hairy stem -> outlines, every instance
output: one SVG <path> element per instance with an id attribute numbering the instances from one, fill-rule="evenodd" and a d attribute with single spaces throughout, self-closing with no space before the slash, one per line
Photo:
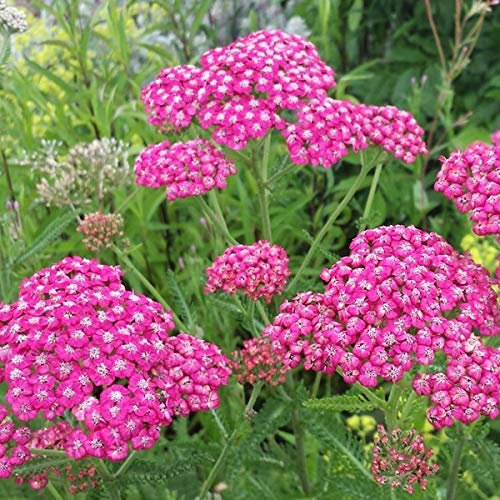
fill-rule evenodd
<path id="1" fill-rule="evenodd" d="M 366 222 L 370 214 L 371 209 L 376 191 L 381 172 L 382 167 L 382 163 L 379 163 L 376 167 L 373 179 L 371 184 L 369 193 L 365 207 L 362 217 L 363 221 L 360 227 L 360 232 L 366 228 Z"/>
<path id="2" fill-rule="evenodd" d="M 272 239 L 272 234 L 269 210 L 269 200 L 267 184 L 267 174 L 269 161 L 271 133 L 268 133 L 264 140 L 264 145 L 263 156 L 257 167 L 258 173 L 257 182 L 258 180 L 258 195 L 261 219 L 262 219 L 262 230 L 264 238 L 271 243 Z"/>
<path id="3" fill-rule="evenodd" d="M 446 500 L 454 500 L 456 496 L 458 477 L 459 470 L 464 446 L 464 439 L 458 439 L 455 447 L 449 471 L 447 486 Z"/>
<path id="4" fill-rule="evenodd" d="M 198 198 L 201 204 L 207 215 L 215 226 L 219 229 L 228 243 L 232 245 L 239 245 L 239 242 L 231 235 L 229 231 L 221 210 L 219 205 L 220 215 L 209 206 L 204 199 L 200 196 Z M 218 206 L 217 198 L 215 196 L 215 200 Z"/>
<path id="5" fill-rule="evenodd" d="M 60 494 L 50 480 L 47 484 L 47 490 L 50 491 L 50 492 L 55 500 L 63 500 L 63 496 Z"/>
<path id="6" fill-rule="evenodd" d="M 131 466 L 136 456 L 136 451 L 132 450 L 129 454 L 126 459 L 121 465 L 117 471 L 113 475 L 115 479 L 116 479 L 122 475 L 123 473 L 127 471 L 130 466 Z"/>

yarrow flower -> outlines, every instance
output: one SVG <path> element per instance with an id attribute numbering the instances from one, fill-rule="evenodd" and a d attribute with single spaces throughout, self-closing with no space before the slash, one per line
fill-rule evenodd
<path id="1" fill-rule="evenodd" d="M 25 13 L 15 7 L 11 7 L 7 5 L 5 0 L 0 0 L 0 26 L 6 29 L 11 32 L 25 32 L 28 26 Z"/>
<path id="2" fill-rule="evenodd" d="M 426 490 L 428 478 L 439 470 L 438 464 L 430 462 L 434 454 L 432 449 L 426 449 L 423 438 L 414 428 L 407 431 L 395 428 L 389 434 L 382 425 L 377 425 L 378 437 L 374 438 L 373 456 L 371 470 L 376 482 L 382 485 L 387 485 L 393 488 L 401 488 L 409 494 L 414 494 L 414 485 L 418 483 L 422 490 Z"/>
<path id="3" fill-rule="evenodd" d="M 179 198 L 202 195 L 215 188 L 224 189 L 227 185 L 227 176 L 237 173 L 233 161 L 225 156 L 221 150 L 212 145 L 208 140 L 196 139 L 191 141 L 172 144 L 168 141 L 149 146 L 135 159 L 135 171 L 137 184 L 150 187 L 159 187 L 166 186 L 166 195 L 168 200 L 172 201 Z"/>
<path id="4" fill-rule="evenodd" d="M 303 363 L 304 368 L 331 374 L 339 367 L 347 384 L 358 382 L 367 387 L 376 387 L 380 378 L 396 384 L 415 362 L 425 366 L 432 364 L 437 353 L 443 351 L 446 356 L 457 358 L 462 351 L 461 342 L 467 342 L 475 331 L 487 336 L 496 335 L 500 330 L 500 309 L 492 285 L 494 281 L 486 269 L 456 251 L 439 235 L 422 231 L 412 226 L 387 226 L 362 232 L 350 244 L 350 255 L 341 259 L 329 269 L 324 269 L 320 276 L 326 284 L 324 293 L 307 292 L 298 294 L 292 301 L 285 301 L 280 308 L 280 313 L 262 334 L 270 337 L 273 349 L 290 370 Z"/>
<path id="5" fill-rule="evenodd" d="M 438 192 L 442 192 L 448 199 L 453 200 L 461 213 L 468 213 L 470 218 L 474 223 L 471 229 L 478 235 L 500 235 L 500 145 L 490 145 L 480 142 L 476 142 L 466 148 L 464 152 L 457 150 L 452 153 L 449 158 L 441 157 L 442 166 L 437 175 L 437 180 L 433 188 Z"/>
<path id="6" fill-rule="evenodd" d="M 43 461 L 48 457 L 43 454 L 43 450 L 53 451 L 54 450 L 64 450 L 67 439 L 74 430 L 69 423 L 65 421 L 61 421 L 53 425 L 34 431 L 27 444 L 27 448 L 40 450 L 36 455 L 31 455 L 31 460 L 37 460 L 37 467 L 35 472 L 27 473 L 15 473 L 14 481 L 18 484 L 22 484 L 27 481 L 31 488 L 38 490 L 42 489 L 47 486 L 49 475 L 59 476 L 63 475 L 70 484 L 69 489 L 70 494 L 74 494 L 87 490 L 89 487 L 98 488 L 97 472 L 93 465 L 85 461 L 75 462 L 69 465 L 64 466 L 62 469 L 52 465 L 48 467 L 44 468 Z"/>
<path id="7" fill-rule="evenodd" d="M 274 386 L 284 383 L 285 379 L 286 368 L 272 349 L 269 337 L 250 338 L 243 342 L 243 348 L 233 352 L 233 359 L 231 363 L 232 372 L 237 374 L 238 382 L 243 383 L 255 384 L 259 379 Z"/>
<path id="8" fill-rule="evenodd" d="M 5 399 L 10 403 L 13 414 L 21 421 L 30 421 L 42 413 L 46 419 L 53 420 L 69 410 L 79 423 L 67 437 L 64 448 L 68 456 L 79 459 L 89 456 L 119 461 L 127 456 L 130 443 L 134 450 L 150 448 L 158 438 L 160 426 L 168 425 L 177 416 L 185 416 L 189 413 L 214 408 L 218 405 L 217 390 L 226 383 L 230 373 L 227 359 L 216 346 L 185 334 L 170 338 L 167 333 L 174 328 L 171 311 L 166 311 L 157 303 L 142 295 L 126 290 L 121 281 L 121 270 L 117 267 L 102 265 L 93 260 L 70 257 L 38 272 L 22 283 L 18 299 L 13 305 L 0 307 L 0 344 L 7 346 L 2 351 L 3 370 L 8 389 Z"/>
<path id="9" fill-rule="evenodd" d="M 88 249 L 95 252 L 105 248 L 110 248 L 115 243 L 123 239 L 124 235 L 123 228 L 123 217 L 119 214 L 104 214 L 100 212 L 96 212 L 91 214 L 87 214 L 81 224 L 77 227 L 77 231 L 81 232 L 83 236 L 83 243 Z"/>
<path id="10" fill-rule="evenodd" d="M 204 293 L 212 293 L 220 289 L 227 294 L 235 294 L 240 288 L 245 295 L 256 301 L 262 296 L 268 304 L 272 299 L 274 294 L 281 294 L 285 286 L 287 279 L 290 274 L 288 267 L 289 258 L 285 250 L 277 245 L 271 245 L 267 240 L 261 240 L 250 246 L 238 245 L 226 249 L 222 255 L 217 257 L 212 265 L 206 269 L 208 280 Z"/>
<path id="11" fill-rule="evenodd" d="M 407 163 L 415 162 L 416 156 L 428 152 L 422 138 L 424 131 L 409 112 L 400 110 L 393 106 L 371 106 L 327 98 L 322 100 L 314 100 L 301 105 L 297 113 L 297 122 L 288 124 L 282 133 L 286 140 L 292 161 L 297 164 L 305 164 L 320 165 L 329 168 L 348 154 L 350 148 L 355 152 L 366 149 L 369 144 L 379 145 L 387 152 Z"/>

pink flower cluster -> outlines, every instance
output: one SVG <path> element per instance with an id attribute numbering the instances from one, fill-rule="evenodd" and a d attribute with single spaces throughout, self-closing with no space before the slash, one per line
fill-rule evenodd
<path id="1" fill-rule="evenodd" d="M 354 104 L 349 101 L 337 101 L 327 97 L 327 90 L 335 86 L 334 71 L 321 60 L 315 46 L 303 38 L 277 30 L 255 32 L 228 45 L 210 50 L 201 57 L 201 68 L 189 65 L 163 69 L 153 82 L 144 87 L 141 95 L 150 123 L 168 130 L 173 127 L 177 131 L 190 125 L 195 120 L 204 129 L 212 128 L 212 140 L 237 151 L 247 146 L 249 140 L 263 137 L 272 129 L 282 130 L 293 162 L 299 164 L 309 163 L 329 167 L 339 161 L 351 148 L 356 152 L 367 147 L 369 143 L 382 146 L 384 150 L 407 163 L 413 163 L 417 155 L 427 153 L 422 137 L 423 132 L 411 114 L 391 106 L 380 107 Z M 283 110 L 296 111 L 296 118 L 286 119 L 281 116 Z"/>
<path id="2" fill-rule="evenodd" d="M 454 151 L 448 159 L 441 157 L 442 166 L 437 176 L 437 180 L 434 186 L 435 190 L 444 194 L 448 199 L 453 200 L 461 213 L 469 213 L 469 217 L 474 223 L 472 230 L 479 235 L 500 235 L 500 145 L 490 145 L 480 142 L 476 142 L 465 149 L 462 153 L 458 150 Z"/>
<path id="3" fill-rule="evenodd" d="M 341 259 L 329 269 L 324 269 L 320 277 L 326 282 L 325 293 L 308 292 L 299 294 L 291 301 L 285 301 L 273 323 L 264 329 L 264 335 L 270 336 L 273 349 L 287 367 L 293 368 L 303 362 L 304 368 L 331 374 L 340 368 L 347 383 L 359 382 L 366 387 L 376 387 L 380 378 L 396 384 L 415 362 L 425 366 L 433 363 L 436 353 L 442 351 L 448 356 L 456 357 L 461 348 L 460 343 L 469 339 L 476 330 L 483 335 L 496 335 L 500 330 L 500 311 L 489 273 L 466 256 L 460 255 L 440 236 L 411 227 L 387 226 L 362 232 L 350 244 L 350 255 Z"/>
<path id="4" fill-rule="evenodd" d="M 272 300 L 273 294 L 281 294 L 285 286 L 287 278 L 290 274 L 288 267 L 289 258 L 285 250 L 277 245 L 271 245 L 267 240 L 261 240 L 250 246 L 238 245 L 226 249 L 222 255 L 217 257 L 212 265 L 206 269 L 208 280 L 204 293 L 214 293 L 218 288 L 228 294 L 235 294 L 240 288 L 245 295 L 256 301 L 262 296 L 268 304 Z"/>
<path id="5" fill-rule="evenodd" d="M 226 180 L 229 175 L 237 173 L 233 161 L 225 156 L 221 150 L 215 147 L 206 140 L 196 139 L 191 141 L 172 144 L 168 141 L 149 146 L 135 159 L 135 171 L 137 184 L 154 188 L 166 186 L 166 195 L 168 200 L 172 201 L 179 198 L 202 195 L 215 188 L 223 189 L 228 184 Z"/>
<path id="6" fill-rule="evenodd" d="M 39 461 L 35 473 L 18 473 L 16 470 L 14 479 L 17 484 L 23 484 L 26 480 L 33 489 L 38 490 L 45 488 L 48 483 L 48 478 L 50 473 L 56 476 L 64 475 L 70 483 L 69 492 L 72 494 L 87 490 L 89 486 L 95 488 L 99 486 L 96 477 L 96 469 L 90 464 L 83 463 L 68 465 L 61 469 L 51 465 L 45 469 Z M 32 449 L 47 450 L 64 450 L 66 441 L 73 431 L 73 429 L 67 421 L 61 421 L 46 428 L 39 429 L 33 433 L 27 447 Z M 31 459 L 45 459 L 46 455 L 40 454 L 35 455 L 31 455 Z"/>
<path id="7" fill-rule="evenodd" d="M 263 137 L 271 127 L 282 128 L 285 124 L 276 111 L 296 108 L 302 99 L 326 97 L 326 90 L 335 85 L 333 70 L 322 62 L 313 44 L 298 36 L 275 30 L 255 32 L 227 46 L 210 50 L 201 57 L 201 68 L 190 66 L 179 66 L 162 70 L 155 80 L 144 88 L 141 95 L 146 112 L 150 113 L 149 122 L 156 126 L 172 126 L 177 130 L 189 126 L 196 115 L 202 128 L 214 127 L 212 139 L 233 149 L 240 149 L 246 146 L 249 139 Z"/>
<path id="8" fill-rule="evenodd" d="M 167 425 L 177 416 L 217 407 L 219 399 L 216 391 L 227 382 L 230 372 L 227 359 L 216 346 L 185 334 L 169 338 L 168 331 L 174 328 L 171 311 L 164 311 L 160 305 L 145 296 L 126 290 L 122 283 L 120 269 L 77 257 L 69 258 L 40 271 L 22 283 L 18 299 L 14 304 L 0 308 L 0 344 L 7 346 L 2 352 L 3 369 L 8 388 L 5 400 L 10 403 L 13 414 L 22 421 L 30 421 L 42 413 L 46 419 L 52 420 L 70 410 L 79 423 L 67 438 L 64 447 L 67 455 L 77 459 L 89 456 L 119 461 L 127 456 L 130 442 L 134 450 L 150 448 L 158 438 L 160 426 Z"/>
<path id="9" fill-rule="evenodd" d="M 16 426 L 10 417 L 8 409 L 4 406 L 0 404 L 0 480 L 11 476 L 15 467 L 23 464 L 29 460 L 32 455 L 28 448 L 28 444 L 31 438 L 31 431 L 26 427 L 20 427 L 16 428 Z"/>
<path id="10" fill-rule="evenodd" d="M 413 163 L 418 155 L 428 153 L 422 138 L 424 131 L 409 112 L 400 110 L 393 106 L 371 106 L 327 98 L 322 100 L 314 100 L 301 106 L 297 114 L 298 123 L 290 123 L 282 133 L 286 140 L 292 162 L 299 164 L 321 165 L 328 169 L 348 154 L 348 147 L 357 152 L 367 148 L 369 144 L 379 145 L 387 152 L 407 163 Z"/>
<path id="11" fill-rule="evenodd" d="M 399 487 L 410 494 L 414 494 L 414 485 L 419 484 L 421 489 L 425 490 L 428 482 L 427 478 L 439 471 L 438 463 L 429 463 L 434 454 L 432 449 L 426 449 L 423 437 L 413 428 L 405 432 L 396 427 L 389 434 L 382 425 L 377 425 L 378 437 L 374 438 L 373 456 L 371 470 L 376 482 L 382 485 L 388 485 L 393 488 Z"/>
<path id="12" fill-rule="evenodd" d="M 250 338 L 243 342 L 243 348 L 233 352 L 233 361 L 231 361 L 231 368 L 237 375 L 238 380 L 241 384 L 245 383 L 254 384 L 259 380 L 275 386 L 284 383 L 285 379 L 285 373 L 288 371 L 271 347 L 269 337 Z"/>
<path id="13" fill-rule="evenodd" d="M 456 341 L 447 354 L 446 368 L 445 372 L 417 374 L 412 383 L 413 388 L 418 395 L 428 396 L 434 405 L 427 412 L 428 419 L 436 429 L 453 425 L 453 418 L 467 424 L 474 422 L 481 414 L 494 419 L 499 415 L 498 405 L 500 401 L 500 349 L 484 346 L 476 336 L 472 335 L 465 340 Z"/>
<path id="14" fill-rule="evenodd" d="M 123 226 L 123 217 L 119 214 L 104 214 L 100 212 L 96 212 L 91 214 L 86 214 L 82 223 L 77 227 L 77 231 L 82 233 L 83 237 L 83 244 L 91 251 L 96 252 L 105 248 L 111 248 L 113 243 L 121 241 L 124 237 Z"/>

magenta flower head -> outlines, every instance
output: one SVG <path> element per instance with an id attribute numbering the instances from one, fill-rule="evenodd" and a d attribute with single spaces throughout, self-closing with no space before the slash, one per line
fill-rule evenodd
<path id="1" fill-rule="evenodd" d="M 500 145 L 490 145 L 480 142 L 476 142 L 466 148 L 462 154 L 459 150 L 454 151 L 448 159 L 441 157 L 442 166 L 437 175 L 437 180 L 434 186 L 435 190 L 444 194 L 448 199 L 453 200 L 461 213 L 468 213 L 470 218 L 474 223 L 472 229 L 477 235 L 500 235 Z"/>
<path id="2" fill-rule="evenodd" d="M 289 258 L 285 250 L 277 245 L 271 245 L 267 240 L 261 240 L 250 246 L 239 245 L 226 249 L 222 255 L 217 257 L 212 265 L 206 269 L 208 280 L 204 293 L 212 293 L 220 289 L 224 292 L 230 294 L 237 293 L 238 289 L 255 301 L 263 297 L 268 304 L 271 300 L 274 294 L 281 294 L 285 286 L 287 279 L 290 274 L 288 267 Z"/>
<path id="3" fill-rule="evenodd" d="M 131 445 L 134 450 L 149 448 L 158 439 L 160 426 L 169 425 L 174 417 L 196 411 L 214 408 L 218 403 L 217 390 L 226 383 L 230 373 L 227 359 L 216 346 L 185 334 L 170 338 L 167 333 L 174 328 L 171 311 L 166 311 L 157 303 L 142 295 L 126 290 L 121 282 L 121 269 L 78 257 L 69 257 L 50 267 L 39 271 L 22 283 L 18 299 L 3 315 L 0 332 L 0 343 L 9 345 L 10 349 L 4 368 L 8 389 L 5 399 L 10 403 L 12 412 L 19 420 L 27 422 L 42 414 L 48 421 L 60 417 L 69 409 L 78 423 L 65 442 L 66 454 L 77 459 L 89 456 L 119 461 L 124 459 Z"/>
<path id="4" fill-rule="evenodd" d="M 426 147 L 422 137 L 424 132 L 410 113 L 391 106 L 378 107 L 327 98 L 321 100 L 315 100 L 302 104 L 297 112 L 297 122 L 289 123 L 282 133 L 286 140 L 292 162 L 299 164 L 321 165 L 328 168 L 335 164 L 348 154 L 350 148 L 355 152 L 365 149 L 371 144 L 381 146 L 385 151 L 406 163 L 413 163 L 418 155 L 427 153 Z"/>
<path id="5" fill-rule="evenodd" d="M 225 156 L 221 150 L 212 145 L 209 141 L 202 139 L 196 139 L 187 142 L 171 144 L 167 141 L 154 145 L 149 146 L 135 159 L 135 171 L 137 184 L 155 188 L 166 186 L 166 195 L 168 200 L 172 201 L 176 199 L 202 195 L 215 188 L 224 189 L 227 185 L 227 176 L 237 173 L 233 161 Z"/>
<path id="6" fill-rule="evenodd" d="M 361 232 L 351 243 L 349 256 L 342 258 L 329 269 L 324 269 L 321 276 L 326 285 L 324 293 L 307 292 L 297 295 L 291 302 L 285 301 L 272 325 L 267 326 L 263 334 L 271 337 L 273 349 L 288 367 L 293 368 L 303 363 L 304 368 L 331 374 L 339 367 L 346 383 L 359 381 L 363 386 L 376 387 L 380 378 L 396 384 L 415 362 L 425 366 L 433 363 L 436 352 L 441 351 L 450 356 L 455 356 L 461 349 L 457 342 L 470 338 L 475 330 L 483 335 L 497 335 L 500 329 L 500 312 L 492 279 L 487 270 L 475 263 L 467 256 L 460 255 L 439 235 L 422 231 L 411 226 L 386 226 Z"/>

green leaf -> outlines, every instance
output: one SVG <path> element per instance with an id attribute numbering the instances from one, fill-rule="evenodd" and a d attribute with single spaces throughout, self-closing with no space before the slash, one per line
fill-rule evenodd
<path id="1" fill-rule="evenodd" d="M 74 220 L 74 213 L 70 211 L 58 217 L 49 224 L 45 229 L 25 251 L 15 257 L 10 263 L 12 267 L 21 263 L 40 253 L 50 244 L 61 235 Z"/>
<path id="2" fill-rule="evenodd" d="M 325 410 L 337 412 L 346 411 L 352 413 L 358 413 L 370 411 L 375 409 L 378 407 L 377 403 L 369 400 L 362 393 L 357 395 L 343 395 L 326 398 L 320 398 L 310 399 L 304 402 L 304 406 L 317 410 Z"/>
<path id="3" fill-rule="evenodd" d="M 352 7 L 350 8 L 347 20 L 348 27 L 350 31 L 356 31 L 358 28 L 362 18 L 363 14 L 364 0 L 354 0 Z"/>

